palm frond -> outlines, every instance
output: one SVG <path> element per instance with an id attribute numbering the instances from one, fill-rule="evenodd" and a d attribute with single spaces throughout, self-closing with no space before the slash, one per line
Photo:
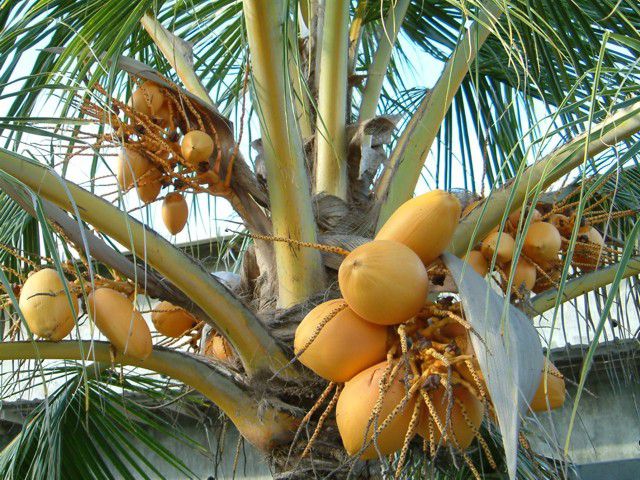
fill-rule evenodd
<path id="1" fill-rule="evenodd" d="M 167 401 L 176 386 L 142 374 L 128 373 L 124 381 L 120 382 L 118 372 L 96 364 L 86 369 L 72 362 L 60 367 L 47 368 L 47 374 L 65 375 L 66 380 L 40 404 L 36 406 L 24 423 L 22 430 L 0 453 L 0 474 L 1 478 L 50 479 L 80 478 L 105 479 L 164 478 L 163 471 L 171 470 L 183 478 L 198 478 L 180 458 L 156 441 L 155 434 L 172 439 L 202 453 L 206 449 L 179 432 L 155 411 L 144 406 L 145 401 Z M 147 451 L 151 451 L 161 464 L 149 462 Z"/>

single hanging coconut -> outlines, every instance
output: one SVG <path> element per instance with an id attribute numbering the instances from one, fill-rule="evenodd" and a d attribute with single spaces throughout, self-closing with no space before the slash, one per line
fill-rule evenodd
<path id="1" fill-rule="evenodd" d="M 512 236 L 505 232 L 492 232 L 482 242 L 481 251 L 483 256 L 490 262 L 492 261 L 495 251 L 496 253 L 496 263 L 501 264 L 505 264 L 511 261 L 515 247 L 515 242 Z"/>
<path id="2" fill-rule="evenodd" d="M 434 390 L 427 392 L 440 424 L 446 432 L 445 442 L 450 443 L 454 439 L 453 445 L 461 450 L 467 449 L 475 437 L 475 433 L 480 427 L 484 414 L 484 406 L 467 388 L 461 385 L 454 385 L 450 397 L 444 386 L 440 385 Z M 432 423 L 435 443 L 440 441 L 442 434 L 423 399 L 419 398 L 423 403 L 420 422 L 418 428 L 418 434 L 429 440 L 429 419 Z M 466 414 L 466 419 L 463 410 Z"/>
<path id="3" fill-rule="evenodd" d="M 118 157 L 117 170 L 117 180 L 118 184 L 122 190 L 126 190 L 132 187 L 135 181 L 136 183 L 140 177 L 153 167 L 153 165 L 145 156 L 130 148 L 125 147 L 120 150 Z"/>
<path id="4" fill-rule="evenodd" d="M 512 271 L 513 265 L 512 263 L 506 270 L 507 272 L 511 272 L 510 275 L 513 275 L 512 289 L 519 290 L 524 285 L 525 290 L 532 290 L 536 282 L 537 273 L 536 268 L 532 263 L 523 258 L 520 258 L 515 268 L 515 272 Z"/>
<path id="5" fill-rule="evenodd" d="M 102 287 L 93 291 L 87 298 L 87 306 L 90 317 L 101 332 L 108 339 L 118 352 L 140 360 L 146 359 L 152 352 L 152 339 L 150 331 L 143 317 L 134 307 L 131 301 L 121 293 L 112 289 Z"/>
<path id="6" fill-rule="evenodd" d="M 342 299 L 337 299 L 322 303 L 309 312 L 296 329 L 294 343 L 294 350 L 297 356 L 313 336 L 316 330 L 324 321 L 327 316 L 340 307 L 345 306 L 327 322 L 313 341 L 299 357 L 300 362 L 322 377 L 333 382 L 345 382 L 361 371 L 385 359 L 387 350 L 387 327 L 367 322 L 350 309 Z"/>
<path id="7" fill-rule="evenodd" d="M 576 244 L 573 259 L 583 271 L 589 272 L 594 270 L 598 267 L 598 263 L 602 264 L 602 260 L 601 256 L 604 248 L 605 243 L 601 234 L 594 228 L 588 225 L 580 228 L 577 240 L 583 243 L 588 243 L 589 245 Z"/>
<path id="8" fill-rule="evenodd" d="M 161 179 L 163 174 L 155 167 L 151 167 L 142 177 L 140 181 L 141 183 L 136 188 L 139 199 L 145 203 L 150 203 L 156 200 L 160 192 L 162 185 Z"/>
<path id="9" fill-rule="evenodd" d="M 140 87 L 133 92 L 131 99 L 130 104 L 135 111 L 150 116 L 156 115 L 161 109 L 165 102 L 165 98 L 163 94 L 160 86 L 150 81 L 145 81 Z"/>
<path id="10" fill-rule="evenodd" d="M 30 275 L 20 290 L 19 307 L 31 332 L 39 337 L 52 341 L 58 341 L 65 337 L 72 331 L 79 311 L 77 296 L 71 293 L 71 302 L 69 302 L 64 285 L 70 288 L 69 283 L 61 278 L 56 270 L 47 267 Z"/>
<path id="11" fill-rule="evenodd" d="M 187 164 L 193 168 L 197 168 L 202 163 L 208 161 L 214 150 L 214 143 L 210 136 L 205 132 L 197 130 L 192 130 L 185 135 L 182 141 L 181 148 L 182 154 Z"/>
<path id="12" fill-rule="evenodd" d="M 545 357 L 545 365 L 548 366 L 548 370 L 544 367 L 539 386 L 530 404 L 531 409 L 535 412 L 547 411 L 548 408 L 553 409 L 559 408 L 564 404 L 566 392 L 566 388 L 564 379 L 562 375 L 552 362 L 548 362 Z M 546 393 L 544 382 L 545 372 L 547 380 L 547 388 Z M 549 403 L 547 407 L 547 399 Z"/>
<path id="13" fill-rule="evenodd" d="M 483 277 L 488 273 L 489 267 L 488 263 L 484 256 L 479 251 L 473 250 L 468 253 L 464 258 L 464 262 L 466 263 L 479 275 Z"/>
<path id="14" fill-rule="evenodd" d="M 205 355 L 211 357 L 212 357 L 224 362 L 231 362 L 235 357 L 233 349 L 230 343 L 222 336 L 218 334 L 215 334 L 210 336 L 205 345 Z"/>
<path id="15" fill-rule="evenodd" d="M 543 267 L 545 267 L 557 261 L 562 242 L 561 236 L 557 228 L 548 222 L 538 222 L 530 225 L 525 238 L 522 250 L 528 257 Z"/>
<path id="16" fill-rule="evenodd" d="M 560 214 L 552 214 L 549 218 L 549 222 L 556 227 L 562 236 L 569 238 L 571 235 L 573 227 L 573 223 L 570 218 L 564 215 Z"/>
<path id="17" fill-rule="evenodd" d="M 184 196 L 178 192 L 172 192 L 165 197 L 162 207 L 162 217 L 165 225 L 171 234 L 175 235 L 182 231 L 187 223 L 188 215 L 188 207 Z"/>
<path id="18" fill-rule="evenodd" d="M 435 190 L 409 200 L 399 207 L 384 224 L 376 236 L 376 240 L 390 240 L 402 243 L 409 247 L 418 255 L 425 265 L 429 265 L 440 256 L 450 243 L 459 222 L 461 213 L 461 206 L 459 200 L 453 195 L 447 192 L 439 190 Z"/>
<path id="19" fill-rule="evenodd" d="M 421 260 L 411 249 L 400 243 L 388 240 L 374 240 L 354 249 L 343 261 L 339 269 L 339 285 L 343 296 L 350 308 L 359 316 L 370 322 L 382 325 L 394 325 L 407 320 L 419 313 L 426 301 L 429 286 L 427 272 Z"/>
<path id="20" fill-rule="evenodd" d="M 374 407 L 379 397 L 380 383 L 388 363 L 384 361 L 361 372 L 346 383 L 338 399 L 336 410 L 336 420 L 338 428 L 344 447 L 349 455 L 356 455 L 365 444 L 365 433 L 367 441 L 373 439 L 374 427 L 374 422 L 370 422 Z M 383 455 L 388 455 L 398 450 L 402 447 L 416 401 L 414 395 L 381 432 L 377 436 L 377 445 L 379 452 Z M 382 399 L 382 403 L 378 418 L 377 425 L 380 426 L 397 405 L 401 404 L 407 392 L 403 381 L 406 371 L 401 367 Z M 377 458 L 377 452 L 372 442 L 361 454 L 360 459 L 370 459 Z"/>
<path id="21" fill-rule="evenodd" d="M 158 332 L 168 337 L 179 338 L 189 332 L 197 323 L 197 319 L 187 311 L 174 305 L 167 301 L 163 301 L 154 307 L 152 314 L 152 320 L 155 327 Z"/>

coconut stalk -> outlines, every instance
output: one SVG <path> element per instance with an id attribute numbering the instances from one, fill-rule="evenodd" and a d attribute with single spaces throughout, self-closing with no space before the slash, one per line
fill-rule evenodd
<path id="1" fill-rule="evenodd" d="M 165 58 L 173 68 L 188 91 L 199 98 L 217 112 L 217 109 L 195 71 L 193 63 L 192 46 L 188 43 L 170 32 L 160 24 L 152 14 L 147 12 L 141 18 L 140 23 L 160 50 Z"/>
<path id="2" fill-rule="evenodd" d="M 318 107 L 316 123 L 316 146 L 317 150 L 316 167 L 316 191 L 330 194 L 345 200 L 347 199 L 347 150 L 346 127 L 347 77 L 349 38 L 349 0 L 334 0 L 326 3 L 320 55 L 320 74 L 318 88 Z"/>
<path id="3" fill-rule="evenodd" d="M 309 101 L 308 87 L 306 84 L 302 70 L 303 66 L 300 58 L 296 33 L 294 22 L 289 22 L 288 33 L 288 54 L 287 59 L 289 76 L 292 89 L 291 93 L 296 117 L 301 133 L 303 139 L 309 138 L 313 135 L 313 131 Z"/>
<path id="4" fill-rule="evenodd" d="M 355 67 L 357 55 L 362 36 L 362 26 L 368 6 L 369 0 L 359 0 L 349 31 L 349 41 L 348 64 L 348 75 L 353 74 Z"/>
<path id="5" fill-rule="evenodd" d="M 504 215 L 508 215 L 521 206 L 532 192 L 541 191 L 582 164 L 587 159 L 596 155 L 616 144 L 629 138 L 640 130 L 640 104 L 634 104 L 608 117 L 598 124 L 592 125 L 589 132 L 583 134 L 557 149 L 523 171 L 520 177 L 501 189 L 494 192 L 485 200 L 487 207 L 482 204 L 475 208 L 459 225 L 449 247 L 450 251 L 459 256 L 465 253 L 470 245 L 477 243 L 476 239 L 484 238 L 492 228 L 499 224 Z"/>
<path id="6" fill-rule="evenodd" d="M 398 207 L 412 196 L 418 181 L 426 156 L 430 150 L 454 97 L 475 59 L 478 51 L 490 33 L 502 12 L 502 6 L 497 2 L 489 1 L 482 4 L 479 8 L 478 18 L 466 32 L 447 62 L 441 75 L 434 86 L 427 94 L 418 107 L 399 139 L 386 168 L 376 189 L 376 195 L 380 208 L 377 225 L 377 230 Z"/>
<path id="7" fill-rule="evenodd" d="M 173 378 L 198 391 L 220 408 L 231 420 L 244 438 L 256 447 L 268 453 L 275 446 L 289 441 L 295 428 L 295 421 L 293 417 L 269 405 L 268 401 L 259 401 L 251 396 L 242 384 L 233 379 L 231 375 L 213 364 L 196 358 L 185 353 L 163 348 L 155 347 L 150 356 L 143 360 L 117 354 L 113 363 L 109 342 L 69 340 L 60 342 L 32 341 L 0 342 L 0 360 L 44 360 L 48 359 L 94 361 L 109 365 L 114 363 L 147 369 Z"/>
<path id="8" fill-rule="evenodd" d="M 360 107 L 359 118 L 360 122 L 373 118 L 375 115 L 384 81 L 396 40 L 411 0 L 398 0 L 393 8 L 390 9 L 384 21 L 375 55 L 367 73 L 367 79 Z"/>
<path id="9" fill-rule="evenodd" d="M 589 292 L 608 285 L 612 283 L 622 265 L 618 263 L 606 267 L 589 273 L 584 274 L 570 280 L 564 285 L 563 290 L 562 302 L 566 302 L 583 295 Z M 541 315 L 555 306 L 558 293 L 558 289 L 549 289 L 533 297 L 529 303 L 524 307 L 530 316 Z M 630 259 L 625 268 L 621 278 L 623 279 L 640 274 L 640 256 L 635 256 Z"/>
<path id="10" fill-rule="evenodd" d="M 306 171 L 301 136 L 290 101 L 285 88 L 286 50 L 283 28 L 286 17 L 287 2 L 276 0 L 266 2 L 258 0 L 245 0 L 243 4 L 251 58 L 253 90 L 263 139 L 266 173 L 269 194 L 274 235 L 309 242 L 316 242 L 316 228 L 312 210 L 309 179 Z M 278 282 L 278 303 L 280 307 L 287 307 L 301 302 L 324 287 L 324 276 L 320 253 L 312 249 L 304 249 L 279 242 L 274 245 Z"/>
<path id="11" fill-rule="evenodd" d="M 288 364 L 288 358 L 256 316 L 225 287 L 186 255 L 144 225 L 97 196 L 58 176 L 46 167 L 27 158 L 0 148 L 0 169 L 22 182 L 39 195 L 94 226 L 123 245 L 129 247 L 133 254 L 146 261 L 161 274 L 168 278 L 176 287 L 192 299 L 208 316 L 202 320 L 216 319 L 214 327 L 230 341 L 237 351 L 248 375 L 264 370 L 277 370 Z M 294 374 L 292 368 L 279 372 L 286 377 Z"/>

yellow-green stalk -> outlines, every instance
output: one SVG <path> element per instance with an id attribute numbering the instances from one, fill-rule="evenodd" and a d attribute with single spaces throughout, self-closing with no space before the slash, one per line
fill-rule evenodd
<path id="1" fill-rule="evenodd" d="M 280 0 L 263 1 L 259 0 L 244 0 L 243 5 L 251 58 L 253 91 L 261 127 L 273 228 L 273 234 L 307 242 L 316 242 L 316 231 L 311 202 L 310 186 L 305 166 L 301 135 L 293 110 L 289 96 L 285 90 L 285 74 L 287 67 L 285 56 L 285 43 L 283 28 L 286 17 L 287 2 Z M 274 246 L 275 251 L 278 282 L 279 306 L 287 307 L 303 301 L 324 287 L 323 274 L 320 253 L 316 250 L 300 248 L 277 242 Z"/>

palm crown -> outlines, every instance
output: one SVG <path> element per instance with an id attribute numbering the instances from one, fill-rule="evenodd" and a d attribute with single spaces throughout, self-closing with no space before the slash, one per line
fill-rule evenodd
<path id="1" fill-rule="evenodd" d="M 553 330 L 566 303 L 611 284 L 591 340 L 573 408 L 572 425 L 592 359 L 626 278 L 640 272 L 636 250 L 639 15 L 634 1 L 214 0 L 209 2 L 10 2 L 0 12 L 0 99 L 7 103 L 0 126 L 6 147 L 0 150 L 2 306 L 13 321 L 0 348 L 0 359 L 34 359 L 45 376 L 74 374 L 52 397 L 53 405 L 103 399 L 108 407 L 91 419 L 102 426 L 112 418 L 124 424 L 112 386 L 154 397 L 177 395 L 184 384 L 219 406 L 245 439 L 270 455 L 276 469 L 294 478 L 307 468 L 328 474 L 346 475 L 367 446 L 357 428 L 351 449 L 340 411 L 358 411 L 345 400 L 356 387 L 355 374 L 386 358 L 377 406 L 364 417 L 386 425 L 398 416 L 393 406 L 385 413 L 384 399 L 399 389 L 398 404 L 409 409 L 396 447 L 369 458 L 390 454 L 395 476 L 408 475 L 424 458 L 413 439 L 421 433 L 431 455 L 439 444 L 433 430 L 451 444 L 475 477 L 480 455 L 492 466 L 515 475 L 520 420 L 509 397 L 524 391 L 531 402 L 543 368 L 540 341 L 527 316 L 547 315 Z M 222 284 L 196 261 L 151 229 L 161 217 L 170 233 L 197 226 L 196 212 L 212 198 L 225 198 L 245 230 L 221 241 L 222 257 L 242 273 L 237 284 Z M 31 341 L 34 323 L 19 301 L 30 271 L 50 268 L 59 283 L 55 297 L 72 310 L 68 334 L 89 312 L 93 322 L 73 331 L 71 340 L 33 332 L 51 341 Z M 72 474 L 57 468 L 44 453 L 42 434 L 51 417 L 61 442 L 54 455 L 68 456 L 69 411 L 36 409 L 22 440 L 4 449 L 0 467 L 8 473 Z M 72 467 L 109 477 L 100 457 L 108 457 L 122 472 L 144 463 L 144 454 L 123 462 L 124 451 L 106 449 L 115 432 L 104 431 L 92 447 L 76 442 L 72 447 L 96 460 Z M 322 374 L 315 363 L 353 332 L 369 331 L 366 361 L 358 365 L 354 351 L 343 360 L 354 371 Z M 152 306 L 155 334 L 128 331 L 129 319 L 153 299 L 168 301 L 165 310 Z M 497 467 L 494 440 L 480 426 L 486 416 L 500 424 L 506 467 Z M 352 286 L 346 270 L 362 264 L 378 270 L 370 286 Z M 469 455 L 455 424 L 447 426 L 452 410 L 481 446 Z M 142 368 L 177 380 L 170 387 L 138 368 L 113 381 L 113 363 Z M 301 330 L 326 298 L 345 297 L 319 317 L 303 342 Z M 438 386 L 458 394 L 448 413 L 437 415 Z M 440 71 L 428 84 L 411 72 L 418 62 L 428 62 Z M 335 338 L 313 359 L 324 330 L 343 316 Z M 406 245 L 385 250 L 384 261 L 365 251 L 382 240 Z M 161 430 L 168 431 L 162 420 L 132 407 L 131 415 Z M 99 288 L 120 292 L 100 313 Z M 386 305 L 401 317 L 382 326 L 378 315 Z M 315 433 L 306 442 L 298 442 L 302 424 L 311 422 Z M 339 436 L 326 422 L 337 403 Z M 188 475 L 187 466 L 162 450 L 163 458 Z M 329 449 L 341 439 L 351 457 L 342 451 L 336 460 Z M 503 348 L 500 332 L 508 327 L 514 348 Z M 407 203 L 416 192 L 450 190 Z M 26 451 L 36 451 L 37 468 L 22 461 Z M 61 367 L 42 364 L 42 359 L 78 361 Z M 93 342 L 94 323 L 111 343 Z M 520 452 L 519 468 L 526 474 L 532 459 Z M 124 328 L 116 328 L 116 311 L 126 310 Z M 540 225 L 550 225 L 556 249 Z M 452 467 L 438 456 L 426 462 Z M 469 266 L 485 277 L 464 276 Z M 26 379 L 39 375 L 34 369 L 21 372 Z M 41 102 L 47 101 L 47 117 L 39 114 Z M 161 338 L 191 336 L 182 343 Z M 497 285 L 505 296 L 496 295 L 489 284 Z M 323 460 L 314 466 L 309 451 Z"/>

